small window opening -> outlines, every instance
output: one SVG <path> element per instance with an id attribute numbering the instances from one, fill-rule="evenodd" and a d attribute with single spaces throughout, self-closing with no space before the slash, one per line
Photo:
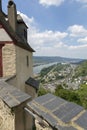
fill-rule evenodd
<path id="1" fill-rule="evenodd" d="M 24 36 L 26 39 L 27 41 L 27 32 L 24 28 Z"/>
<path id="2" fill-rule="evenodd" d="M 29 65 L 29 58 L 30 57 L 26 56 L 27 64 L 27 68 Z"/>

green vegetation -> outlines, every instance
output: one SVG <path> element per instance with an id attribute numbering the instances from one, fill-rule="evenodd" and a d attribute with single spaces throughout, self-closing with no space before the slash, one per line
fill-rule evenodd
<path id="1" fill-rule="evenodd" d="M 86 110 L 87 108 L 87 85 L 85 84 L 81 85 L 81 86 L 79 90 L 71 90 L 63 89 L 61 85 L 58 85 L 56 88 L 54 95 L 58 96 L 68 101 L 76 103 L 79 105 L 83 106 Z M 41 87 L 38 93 L 38 96 L 44 95 L 48 93 L 49 93 L 51 92 L 47 90 L 42 87 Z"/>
<path id="2" fill-rule="evenodd" d="M 40 77 L 44 77 L 46 75 L 53 69 L 55 65 L 52 65 L 52 66 L 45 68 L 42 69 L 40 73 Z"/>
<path id="3" fill-rule="evenodd" d="M 58 85 L 56 88 L 54 95 L 55 93 L 55 95 L 60 97 L 68 101 L 74 102 L 80 105 L 82 105 L 81 100 L 80 102 L 80 97 L 78 93 L 72 90 L 63 89 L 61 85 Z"/>
<path id="4" fill-rule="evenodd" d="M 38 96 L 40 96 L 44 95 L 48 93 L 50 93 L 50 91 L 45 89 L 46 88 L 40 87 L 38 92 Z"/>
<path id="5" fill-rule="evenodd" d="M 42 77 L 46 75 L 52 70 L 52 72 L 61 72 L 59 71 L 64 70 L 65 72 L 66 68 L 70 67 L 70 65 L 69 64 L 65 64 L 57 63 L 59 64 L 55 64 L 46 68 L 43 68 L 40 73 L 41 78 Z"/>
<path id="6" fill-rule="evenodd" d="M 61 85 L 58 85 L 56 89 L 54 94 L 57 96 L 58 96 L 68 101 L 74 102 L 82 106 L 87 109 L 87 85 L 85 84 L 81 85 L 81 86 L 79 90 L 71 90 L 63 89 Z"/>
<path id="7" fill-rule="evenodd" d="M 36 126 L 33 126 L 32 130 L 36 130 Z"/>
<path id="8" fill-rule="evenodd" d="M 82 104 L 83 107 L 87 109 L 87 85 L 86 84 L 82 84 L 84 85 L 81 85 L 80 89 L 76 92 L 79 94 L 80 100 Z"/>
<path id="9" fill-rule="evenodd" d="M 50 82 L 57 80 L 59 80 L 63 79 L 67 76 L 69 75 L 67 74 L 71 73 L 69 71 L 70 64 L 65 64 L 57 63 L 59 64 L 55 64 L 46 68 L 43 68 L 40 73 L 40 77 L 41 83 L 45 83 Z M 68 72 L 69 72 L 70 73 L 66 73 Z"/>
<path id="10" fill-rule="evenodd" d="M 70 66 L 69 64 L 64 64 L 58 63 L 55 67 L 53 71 L 54 72 L 58 71 L 56 72 L 58 72 L 62 70 L 64 70 L 65 71 L 67 67 L 71 67 Z"/>
<path id="11" fill-rule="evenodd" d="M 76 78 L 82 76 L 86 76 L 87 74 L 87 61 L 82 62 L 80 65 L 79 64 L 75 70 L 75 73 L 74 78 Z"/>

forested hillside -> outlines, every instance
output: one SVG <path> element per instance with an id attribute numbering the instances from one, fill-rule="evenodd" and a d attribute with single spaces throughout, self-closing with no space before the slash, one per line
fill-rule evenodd
<path id="1" fill-rule="evenodd" d="M 75 74 L 74 77 L 87 76 L 87 61 L 83 61 L 85 62 L 82 62 L 77 66 L 75 70 Z"/>

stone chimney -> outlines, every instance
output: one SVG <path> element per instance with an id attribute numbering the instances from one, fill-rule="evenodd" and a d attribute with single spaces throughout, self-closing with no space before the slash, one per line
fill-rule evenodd
<path id="1" fill-rule="evenodd" d="M 0 0 L 0 11 L 2 11 L 2 0 Z"/>
<path id="2" fill-rule="evenodd" d="M 15 32 L 16 32 L 17 22 L 17 12 L 15 3 L 11 0 L 9 0 L 8 5 L 8 20 L 10 25 Z"/>

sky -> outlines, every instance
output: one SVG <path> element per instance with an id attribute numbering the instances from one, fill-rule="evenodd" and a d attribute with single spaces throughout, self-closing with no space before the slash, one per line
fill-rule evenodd
<path id="1" fill-rule="evenodd" d="M 87 59 L 87 0 L 24 0 L 14 0 L 15 3 L 17 7 L 17 11 L 18 11 L 29 28 L 28 29 L 28 41 L 32 48 L 36 51 L 34 54 L 36 56 L 57 56 L 73 58 L 78 58 Z M 6 13 L 7 9 L 7 4 L 8 0 L 2 0 L 3 5 L 2 6 L 3 9 Z"/>

